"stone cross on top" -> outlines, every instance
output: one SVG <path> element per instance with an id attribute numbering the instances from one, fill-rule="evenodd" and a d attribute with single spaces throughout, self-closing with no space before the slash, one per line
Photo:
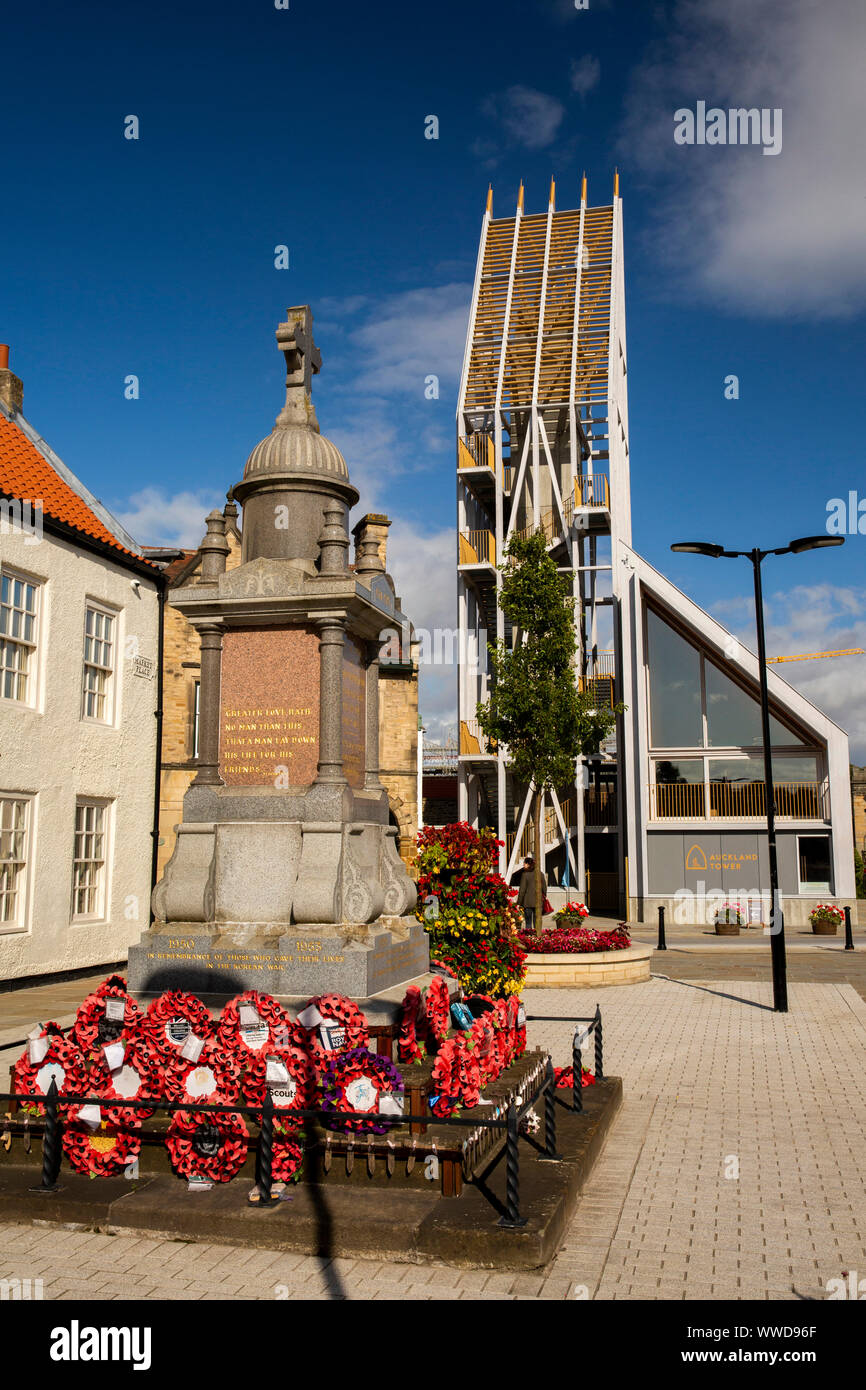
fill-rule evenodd
<path id="1" fill-rule="evenodd" d="M 313 340 L 312 331 L 312 313 L 309 306 L 298 306 L 287 309 L 287 321 L 278 325 L 276 332 L 277 342 L 286 359 L 286 402 L 276 424 L 304 424 L 318 430 L 318 424 L 311 400 L 311 387 L 312 375 L 319 372 L 321 365 L 321 355 Z"/>

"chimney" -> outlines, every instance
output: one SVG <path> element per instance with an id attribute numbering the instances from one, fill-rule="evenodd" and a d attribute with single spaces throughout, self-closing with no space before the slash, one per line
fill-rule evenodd
<path id="1" fill-rule="evenodd" d="M 368 513 L 356 523 L 352 530 L 355 541 L 355 556 L 356 566 L 363 570 L 372 569 L 384 571 L 387 569 L 387 533 L 391 523 L 387 515 Z M 375 563 L 376 554 L 381 564 Z M 373 564 L 368 563 L 372 558 Z"/>
<path id="2" fill-rule="evenodd" d="M 21 381 L 9 368 L 9 346 L 5 344 L 0 344 L 0 403 L 9 412 L 22 412 L 23 400 L 23 385 Z"/>

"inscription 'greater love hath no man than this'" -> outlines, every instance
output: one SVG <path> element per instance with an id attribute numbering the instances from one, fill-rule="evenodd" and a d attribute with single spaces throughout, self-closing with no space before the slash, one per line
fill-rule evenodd
<path id="1" fill-rule="evenodd" d="M 318 713 L 310 706 L 277 706 L 263 709 L 226 707 L 223 711 L 221 748 L 223 772 L 230 776 L 255 775 L 263 781 L 279 776 L 278 768 L 283 764 L 290 766 L 299 748 L 317 745 L 317 737 L 311 723 Z"/>

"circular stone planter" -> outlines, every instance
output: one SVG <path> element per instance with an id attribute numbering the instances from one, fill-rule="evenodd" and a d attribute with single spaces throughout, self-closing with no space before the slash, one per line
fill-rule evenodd
<path id="1" fill-rule="evenodd" d="M 715 923 L 715 934 L 722 936 L 738 936 L 741 929 L 739 925 L 735 923 Z"/>
<path id="2" fill-rule="evenodd" d="M 811 924 L 812 933 L 818 935 L 830 935 L 834 936 L 837 934 L 838 924 L 834 922 L 822 921 Z"/>
<path id="3" fill-rule="evenodd" d="M 525 987 L 595 988 L 606 985 L 631 984 L 650 980 L 651 946 L 640 944 L 626 948 L 600 952 L 528 954 Z"/>

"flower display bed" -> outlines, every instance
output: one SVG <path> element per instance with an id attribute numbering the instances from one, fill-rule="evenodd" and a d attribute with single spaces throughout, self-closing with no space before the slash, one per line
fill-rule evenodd
<path id="1" fill-rule="evenodd" d="M 527 954 L 527 969 L 525 987 L 594 988 L 605 985 L 638 983 L 649 979 L 652 948 L 647 945 L 633 945 L 623 923 L 607 932 L 579 926 L 557 927 L 543 931 L 538 938 L 528 933 L 521 933 L 521 943 Z"/>

